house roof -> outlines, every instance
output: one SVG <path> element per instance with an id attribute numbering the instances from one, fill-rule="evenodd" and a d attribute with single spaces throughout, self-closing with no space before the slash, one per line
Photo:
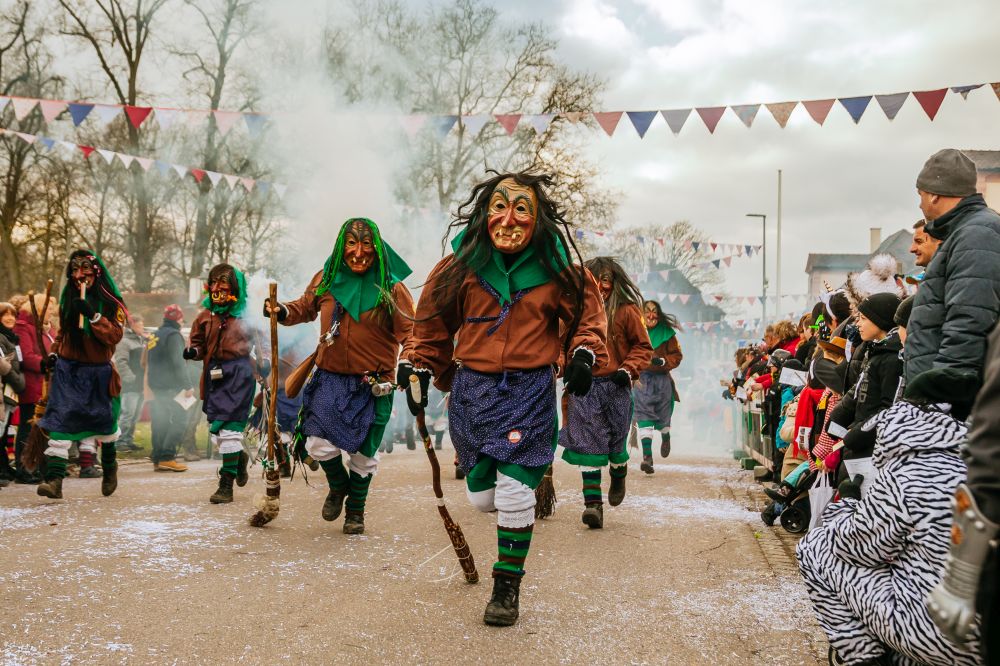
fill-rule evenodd
<path id="1" fill-rule="evenodd" d="M 912 243 L 913 234 L 908 229 L 901 229 L 885 239 L 873 254 L 879 254 L 886 253 L 891 255 L 897 259 L 901 266 L 901 272 L 905 274 L 910 274 L 918 272 L 915 262 L 916 257 L 908 251 Z"/>
<path id="2" fill-rule="evenodd" d="M 1000 172 L 1000 151 L 980 150 L 962 150 L 976 165 L 977 171 L 984 172 Z"/>
<path id="3" fill-rule="evenodd" d="M 810 253 L 808 256 L 805 272 L 810 274 L 819 270 L 859 270 L 863 269 L 869 258 L 869 254 L 852 254 L 842 253 L 836 254 Z"/>

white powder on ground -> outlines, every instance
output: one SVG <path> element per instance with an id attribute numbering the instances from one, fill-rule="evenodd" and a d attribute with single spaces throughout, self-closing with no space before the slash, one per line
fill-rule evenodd
<path id="1" fill-rule="evenodd" d="M 759 521 L 759 516 L 731 500 L 720 499 L 683 498 L 681 497 L 628 495 L 619 510 L 642 512 L 642 520 L 648 524 L 661 526 L 680 521 L 698 522 L 709 525 L 719 522 L 750 522 Z"/>

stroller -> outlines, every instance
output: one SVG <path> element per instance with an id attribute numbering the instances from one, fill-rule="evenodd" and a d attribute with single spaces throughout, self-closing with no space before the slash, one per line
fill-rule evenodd
<path id="1" fill-rule="evenodd" d="M 773 526 L 776 519 L 787 532 L 794 534 L 804 533 L 808 528 L 810 522 L 811 512 L 809 497 L 809 491 L 818 476 L 818 471 L 811 471 L 800 476 L 788 494 L 782 493 L 779 487 L 765 489 L 765 494 L 772 500 L 761 514 L 762 521 L 768 526 Z"/>

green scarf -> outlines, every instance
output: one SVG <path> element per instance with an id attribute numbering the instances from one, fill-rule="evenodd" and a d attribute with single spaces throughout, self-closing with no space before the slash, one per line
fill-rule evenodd
<path id="1" fill-rule="evenodd" d="M 373 267 L 362 274 L 356 274 L 342 263 L 341 270 L 337 270 L 330 284 L 329 291 L 336 300 L 355 321 L 360 321 L 361 314 L 375 308 L 378 304 L 382 293 L 378 280 L 378 272 Z M 409 266 L 389 245 L 383 241 L 384 254 L 386 258 L 389 288 L 407 278 L 412 272 Z"/>
<path id="2" fill-rule="evenodd" d="M 548 283 L 551 279 L 545 269 L 533 246 L 530 246 L 519 254 L 508 270 L 504 258 L 504 254 L 492 247 L 490 261 L 477 274 L 494 288 L 500 296 L 502 306 L 512 301 L 512 294 L 523 289 L 528 289 Z M 568 267 L 570 263 L 565 248 L 557 237 L 557 247 L 563 264 Z M 466 230 L 462 230 L 452 241 L 452 249 L 457 253 L 465 236 Z"/>
<path id="3" fill-rule="evenodd" d="M 247 295 L 246 280 L 243 272 L 233 266 L 234 274 L 236 278 L 237 301 L 226 304 L 216 304 L 212 303 L 210 294 L 206 290 L 204 299 L 201 304 L 203 308 L 207 309 L 215 314 L 226 315 L 234 317 L 239 317 L 244 313 L 247 303 Z"/>
<path id="4" fill-rule="evenodd" d="M 651 344 L 654 350 L 674 337 L 676 333 L 676 331 L 661 321 L 652 329 L 647 329 L 650 339 Z"/>

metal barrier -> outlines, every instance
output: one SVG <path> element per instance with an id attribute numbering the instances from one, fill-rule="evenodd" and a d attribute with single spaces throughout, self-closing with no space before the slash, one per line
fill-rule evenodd
<path id="1" fill-rule="evenodd" d="M 761 406 L 757 403 L 742 403 L 734 400 L 734 421 L 736 425 L 735 430 L 737 439 L 736 446 L 737 450 L 742 449 L 746 457 L 751 458 L 759 464 L 773 472 L 774 442 L 772 438 L 762 435 L 762 424 L 763 416 Z"/>

